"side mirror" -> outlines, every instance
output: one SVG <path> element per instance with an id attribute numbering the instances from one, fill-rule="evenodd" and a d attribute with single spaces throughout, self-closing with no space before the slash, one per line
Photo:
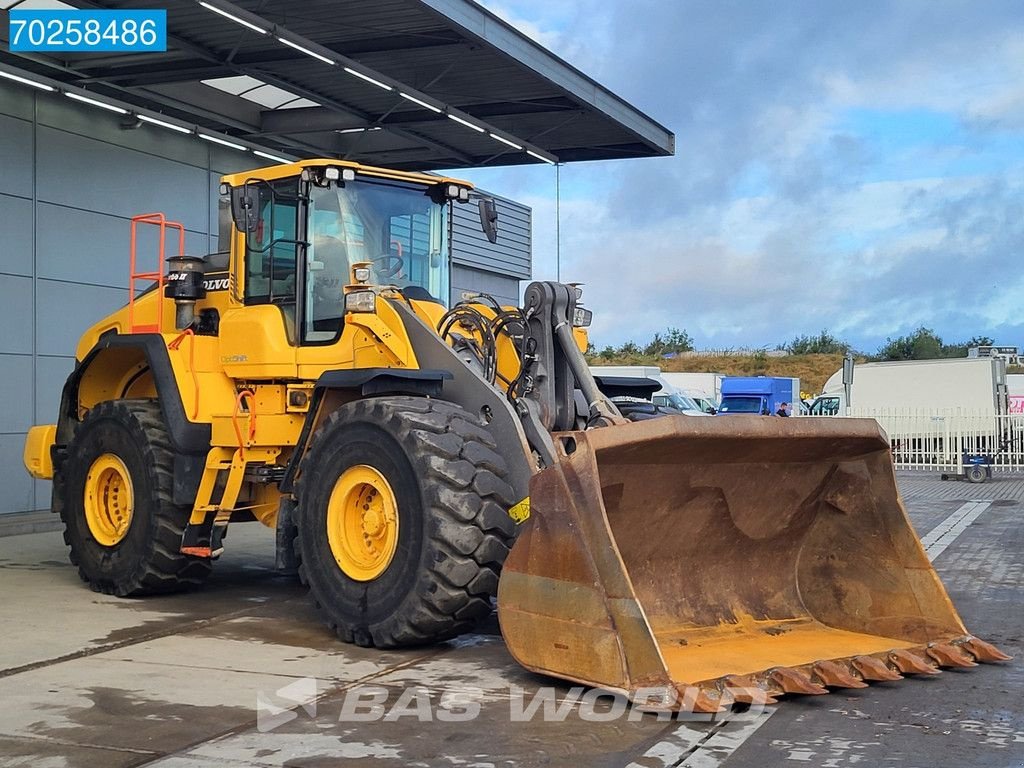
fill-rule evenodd
<path id="1" fill-rule="evenodd" d="M 478 202 L 481 229 L 485 234 L 490 243 L 496 243 L 498 232 L 498 216 L 495 201 L 491 198 L 481 198 Z"/>
<path id="2" fill-rule="evenodd" d="M 248 184 L 231 189 L 231 211 L 233 223 L 238 230 L 245 233 L 251 233 L 256 230 L 258 221 L 257 210 L 257 193 L 252 185 Z"/>

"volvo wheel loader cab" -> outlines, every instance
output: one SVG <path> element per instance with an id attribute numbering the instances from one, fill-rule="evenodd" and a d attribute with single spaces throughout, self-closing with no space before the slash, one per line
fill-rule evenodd
<path id="1" fill-rule="evenodd" d="M 183 228 L 155 213 L 133 219 L 129 302 L 83 334 L 55 424 L 35 427 L 26 440 L 25 464 L 35 476 L 54 478 L 53 507 L 62 517 L 71 558 L 92 588 L 125 596 L 195 587 L 208 575 L 230 524 L 254 519 L 276 530 L 279 565 L 296 569 L 325 620 L 344 641 L 383 647 L 423 644 L 455 636 L 489 613 L 496 593 L 502 632 L 513 655 L 529 669 L 620 691 L 637 700 L 653 687 L 684 694 L 656 706 L 715 708 L 730 697 L 809 692 L 1003 657 L 995 649 L 967 635 L 902 511 L 884 441 L 873 422 L 666 417 L 630 424 L 600 391 L 582 355 L 589 316 L 577 287 L 540 281 L 527 287 L 522 308 L 504 307 L 483 294 L 450 306 L 450 212 L 475 196 L 464 181 L 314 159 L 224 177 L 222 252 L 199 258 L 183 253 Z M 493 204 L 477 206 L 489 240 L 497 236 Z M 146 230 L 155 237 L 160 262 L 141 252 Z"/>

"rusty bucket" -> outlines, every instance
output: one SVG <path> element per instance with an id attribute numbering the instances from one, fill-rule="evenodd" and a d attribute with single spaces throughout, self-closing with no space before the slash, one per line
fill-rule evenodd
<path id="1" fill-rule="evenodd" d="M 714 711 L 730 700 L 767 701 L 783 693 L 825 693 L 828 687 L 863 687 L 866 682 L 1008 658 L 992 646 L 968 634 L 915 534 L 898 495 L 887 437 L 873 420 L 729 416 L 716 418 L 672 417 L 556 435 L 562 456 L 558 464 L 535 475 L 531 484 L 531 514 L 505 564 L 498 591 L 499 621 L 510 653 L 529 670 L 623 693 L 644 707 Z"/>

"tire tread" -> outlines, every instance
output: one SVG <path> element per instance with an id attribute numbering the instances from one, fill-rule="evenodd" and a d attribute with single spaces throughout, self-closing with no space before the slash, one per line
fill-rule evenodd
<path id="1" fill-rule="evenodd" d="M 300 525 L 295 544 L 301 582 L 311 588 L 315 604 L 320 605 L 328 624 L 343 641 L 382 648 L 425 644 L 449 639 L 472 629 L 476 622 L 490 614 L 501 568 L 514 540 L 517 527 L 505 511 L 514 503 L 512 487 L 505 481 L 505 465 L 492 436 L 461 407 L 443 400 L 395 396 L 362 399 L 332 412 L 314 436 L 308 459 L 315 458 L 317 441 L 326 439 L 346 421 L 365 421 L 385 426 L 404 448 L 417 476 L 428 478 L 421 486 L 427 514 L 434 516 L 436 524 L 426 526 L 433 558 L 429 572 L 417 574 L 417 601 L 405 613 L 364 629 L 345 626 L 330 617 L 301 557 L 302 537 L 312 534 Z M 304 479 L 316 473 L 310 472 L 300 474 L 295 487 L 301 508 Z"/>
<path id="2" fill-rule="evenodd" d="M 205 581 L 212 568 L 209 560 L 181 554 L 179 549 L 190 510 L 174 504 L 172 496 L 174 455 L 158 401 L 151 400 L 119 400 L 99 403 L 91 409 L 76 431 L 77 436 L 90 422 L 109 419 L 117 422 L 135 434 L 143 448 L 144 457 L 156 495 L 154 518 L 151 526 L 153 534 L 144 557 L 136 569 L 120 579 L 94 579 L 83 569 L 78 548 L 82 543 L 76 542 L 70 518 L 75 512 L 75 505 L 67 503 L 61 471 L 56 475 L 54 485 L 55 507 L 60 513 L 64 527 L 64 540 L 70 549 L 69 556 L 71 563 L 77 566 L 80 577 L 96 591 L 125 597 L 169 593 L 197 587 Z M 74 436 L 69 445 L 67 462 L 74 456 L 75 442 Z"/>

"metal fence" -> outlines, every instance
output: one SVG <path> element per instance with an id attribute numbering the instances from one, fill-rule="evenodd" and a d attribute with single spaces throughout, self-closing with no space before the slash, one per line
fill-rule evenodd
<path id="1" fill-rule="evenodd" d="M 854 410 L 851 416 L 875 418 L 890 438 L 894 462 L 897 469 L 918 469 L 957 473 L 962 471 L 965 454 L 991 457 L 990 461 L 993 471 L 1024 471 L 1024 414 L 1018 413 L 999 415 L 991 413 L 951 410 L 938 412 L 912 409 L 861 411 Z M 804 417 L 809 418 L 843 418 L 839 417 Z"/>

